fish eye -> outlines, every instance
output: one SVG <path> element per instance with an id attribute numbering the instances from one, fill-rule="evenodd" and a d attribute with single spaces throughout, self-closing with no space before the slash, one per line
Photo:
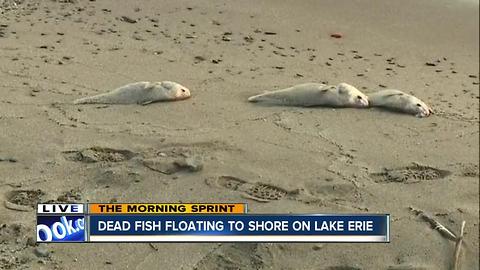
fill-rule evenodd
<path id="1" fill-rule="evenodd" d="M 184 94 L 186 91 L 185 89 L 181 89 L 181 90 Z"/>
<path id="2" fill-rule="evenodd" d="M 362 99 L 362 97 L 358 95 L 357 98 L 358 99 Z"/>
<path id="3" fill-rule="evenodd" d="M 416 106 L 421 107 L 421 104 L 417 103 Z"/>

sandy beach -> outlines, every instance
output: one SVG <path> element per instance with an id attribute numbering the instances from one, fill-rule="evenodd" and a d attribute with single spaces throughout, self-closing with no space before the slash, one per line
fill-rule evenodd
<path id="1" fill-rule="evenodd" d="M 479 269 L 479 1 L 416 0 L 390 1 L 281 0 L 209 1 L 22 0 L 0 0 L 0 269 L 321 269 L 334 270 L 381 269 L 452 269 L 455 245 L 408 208 L 424 210 L 454 232 L 459 234 L 462 221 L 466 222 L 460 269 Z M 391 242 L 387 244 L 204 243 L 200 244 L 35 244 L 35 205 L 39 202 L 247 202 L 250 213 L 387 213 L 391 215 Z M 431 106 L 435 113 L 425 118 L 377 109 L 345 109 L 263 106 L 247 102 L 247 98 L 267 90 L 279 89 L 306 82 L 350 83 L 366 94 L 388 88 L 398 89 L 417 96 Z M 73 105 L 75 99 L 105 92 L 133 81 L 177 81 L 192 90 L 192 98 L 183 101 L 154 103 L 149 105 Z M 192 157 L 203 169 L 196 171 L 160 172 L 165 164 L 183 157 Z M 342 33 L 342 38 L 332 38 L 331 33 Z"/>

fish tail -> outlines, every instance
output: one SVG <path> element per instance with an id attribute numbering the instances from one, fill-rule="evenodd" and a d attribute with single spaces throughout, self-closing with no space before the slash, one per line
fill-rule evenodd
<path id="1" fill-rule="evenodd" d="M 251 102 L 259 102 L 264 100 L 264 94 L 260 94 L 258 95 L 252 96 L 248 98 L 248 101 Z"/>
<path id="2" fill-rule="evenodd" d="M 95 95 L 97 96 L 86 97 L 74 100 L 73 104 L 93 104 L 100 103 L 104 102 L 103 97 L 105 95 Z"/>
<path id="3" fill-rule="evenodd" d="M 259 96 L 252 96 L 248 98 L 248 101 L 251 102 L 257 102 L 258 101 L 257 98 Z"/>

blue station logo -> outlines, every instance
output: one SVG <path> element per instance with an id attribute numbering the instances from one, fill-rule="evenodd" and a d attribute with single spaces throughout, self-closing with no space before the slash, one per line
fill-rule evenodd
<path id="1" fill-rule="evenodd" d="M 37 242 L 72 242 L 85 241 L 85 216 L 37 216 Z"/>

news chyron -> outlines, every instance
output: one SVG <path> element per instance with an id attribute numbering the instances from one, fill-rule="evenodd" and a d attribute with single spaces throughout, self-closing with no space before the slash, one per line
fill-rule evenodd
<path id="1" fill-rule="evenodd" d="M 84 204 L 39 204 L 37 210 L 37 242 L 116 242 L 120 243 L 133 242 L 183 242 L 187 243 L 198 242 L 312 242 L 389 243 L 389 214 L 320 214 L 290 214 L 248 213 L 248 207 L 246 203 L 86 203 Z"/>

